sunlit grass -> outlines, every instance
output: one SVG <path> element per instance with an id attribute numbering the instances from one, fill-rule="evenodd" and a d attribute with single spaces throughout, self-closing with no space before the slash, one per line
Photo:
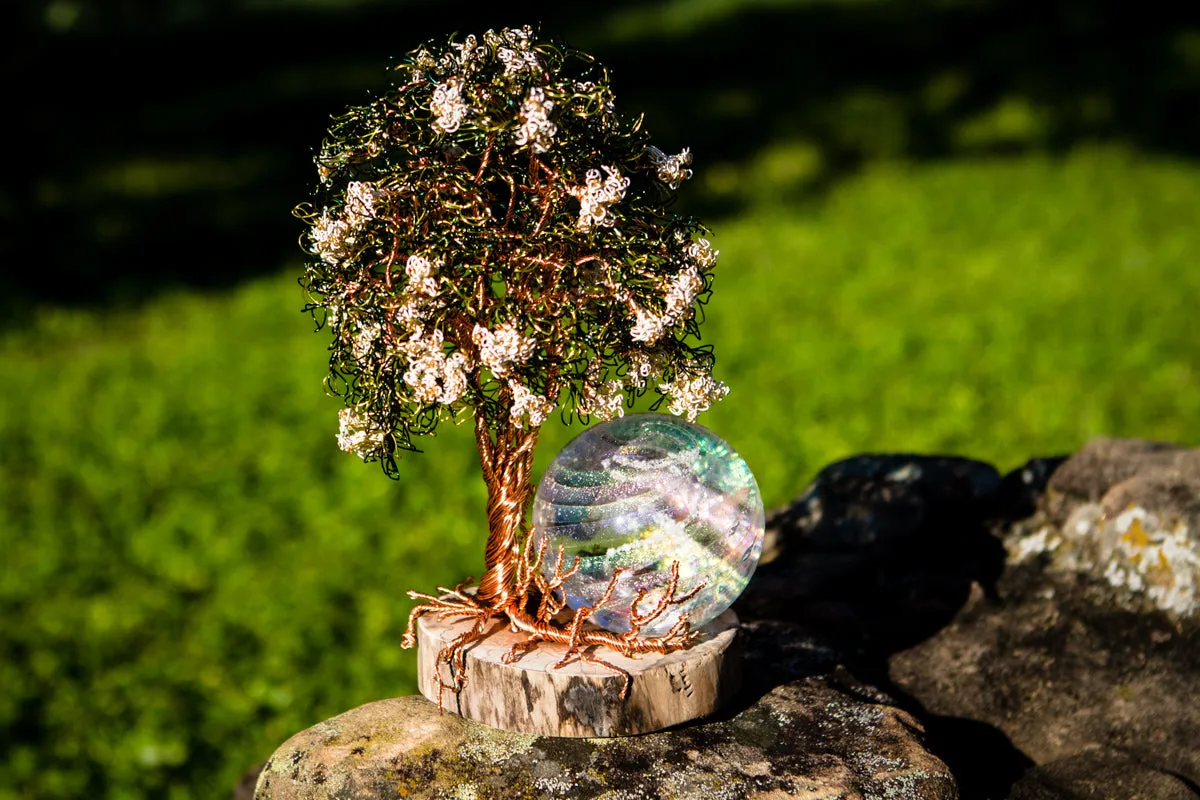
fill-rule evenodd
<path id="1" fill-rule="evenodd" d="M 479 571 L 484 533 L 483 490 L 469 429 L 449 427 L 403 464 L 399 483 L 335 449 L 336 403 L 322 395 L 323 343 L 297 309 L 303 303 L 291 264 L 281 275 L 220 294 L 171 295 L 123 314 L 45 310 L 30 329 L 7 331 L 0 346 L 0 542 L 6 567 L 0 573 L 1 797 L 221 797 L 238 775 L 295 731 L 361 702 L 414 691 L 414 656 L 399 649 L 409 588 L 426 589 Z M 959 453 L 1014 467 L 1030 456 L 1069 451 L 1098 434 L 1134 435 L 1196 443 L 1200 408 L 1200 337 L 1194 324 L 1200 301 L 1200 167 L 1098 148 L 1064 158 L 1034 157 L 924 165 L 876 164 L 814 201 L 787 194 L 811 167 L 771 152 L 724 179 L 750 206 L 735 218 L 713 221 L 721 257 L 705 330 L 732 394 L 703 419 L 747 457 L 771 506 L 785 503 L 825 463 L 850 454 L 879 450 Z M 548 425 L 536 460 L 540 469 L 573 432 Z"/>

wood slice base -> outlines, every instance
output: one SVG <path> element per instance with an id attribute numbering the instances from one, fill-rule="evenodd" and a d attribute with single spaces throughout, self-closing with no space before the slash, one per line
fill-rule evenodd
<path id="1" fill-rule="evenodd" d="M 703 637 L 689 649 L 664 655 L 647 653 L 630 659 L 601 646 L 594 649 L 592 654 L 629 672 L 633 678 L 628 698 L 620 698 L 624 679 L 598 665 L 574 660 L 556 671 L 551 667 L 565 655 L 566 645 L 542 642 L 513 664 L 504 664 L 501 659 L 524 635 L 511 632 L 500 617 L 492 622 L 482 638 L 465 649 L 467 683 L 459 694 L 441 688 L 434 667 L 440 648 L 471 627 L 471 621 L 441 620 L 427 614 L 418 620 L 418 677 L 421 694 L 436 703 L 441 690 L 445 709 L 499 729 L 537 735 L 571 737 L 612 737 L 649 733 L 713 713 L 739 689 L 741 680 L 741 648 L 737 640 L 738 619 L 730 610 L 702 629 Z M 441 679 L 450 683 L 449 666 L 442 664 Z"/>

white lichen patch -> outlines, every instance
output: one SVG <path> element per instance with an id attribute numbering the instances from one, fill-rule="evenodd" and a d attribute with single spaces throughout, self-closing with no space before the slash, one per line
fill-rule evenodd
<path id="1" fill-rule="evenodd" d="M 1015 563 L 1021 563 L 1044 553 L 1051 553 L 1059 547 L 1062 540 L 1055 528 L 1049 525 L 1045 525 L 1040 527 L 1033 533 L 1015 538 L 1008 542 L 1008 549 L 1009 559 Z"/>
<path id="2" fill-rule="evenodd" d="M 1143 509 L 1134 507 L 1119 515 L 1111 523 L 1112 530 L 1117 534 L 1115 547 L 1105 567 L 1105 577 L 1113 587 L 1123 587 L 1135 592 L 1144 592 L 1157 608 L 1179 616 L 1190 616 L 1200 602 L 1197 590 L 1200 583 L 1200 553 L 1185 523 L 1163 525 L 1157 517 Z"/>
<path id="3" fill-rule="evenodd" d="M 1144 599 L 1149 605 L 1177 617 L 1192 616 L 1200 607 L 1200 547 L 1185 520 L 1162 518 L 1142 507 L 1133 506 L 1116 515 L 1107 514 L 1099 504 L 1089 503 L 1077 507 L 1060 529 L 1046 524 L 1029 533 L 1011 538 L 1007 544 L 1010 559 L 1018 563 L 1044 554 L 1049 557 L 1049 567 L 1054 570 L 1089 573 L 1102 579 L 1113 588 Z"/>
<path id="4" fill-rule="evenodd" d="M 508 733 L 499 737 L 489 730 L 485 732 L 476 731 L 470 734 L 458 747 L 459 755 L 481 765 L 495 766 L 503 763 L 518 755 L 529 751 L 537 737 L 529 734 Z"/>
<path id="5" fill-rule="evenodd" d="M 543 797 L 557 797 L 566 798 L 578 793 L 579 785 L 569 777 L 555 776 L 553 777 L 539 777 L 534 780 L 535 785 Z"/>

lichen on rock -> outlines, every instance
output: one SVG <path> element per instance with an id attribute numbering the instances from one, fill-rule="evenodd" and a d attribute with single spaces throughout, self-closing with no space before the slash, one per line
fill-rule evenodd
<path id="1" fill-rule="evenodd" d="M 1031 534 L 1013 539 L 1009 545 L 1015 561 L 1021 561 L 1043 553 L 1048 554 L 1052 568 L 1092 573 L 1102 576 L 1111 587 L 1143 598 L 1156 608 L 1178 617 L 1192 616 L 1200 606 L 1200 545 L 1186 521 L 1175 518 L 1164 522 L 1159 516 L 1141 506 L 1132 506 L 1115 516 L 1108 515 L 1099 504 L 1086 504 L 1077 508 L 1060 530 L 1045 524 Z"/>
<path id="2" fill-rule="evenodd" d="M 1020 563 L 1036 558 L 1044 560 L 1049 569 L 1089 574 L 1107 583 L 1121 604 L 1136 609 L 1158 609 L 1176 618 L 1192 617 L 1200 608 L 1200 451 L 1140 440 L 1097 439 L 1062 465 L 1050 480 L 1049 492 L 1037 515 L 1014 528 L 1006 542 L 1011 562 Z"/>
<path id="3" fill-rule="evenodd" d="M 535 737 L 496 730 L 438 710 L 431 702 L 416 696 L 381 701 L 362 706 L 297 734 L 277 750 L 260 774 L 256 800 L 392 800 L 418 798 L 489 800 L 493 798 L 672 798 L 704 800 L 781 797 L 957 798 L 955 783 L 944 764 L 922 747 L 920 723 L 892 705 L 866 702 L 817 677 L 780 685 L 732 717 L 643 736 L 604 740 Z"/>

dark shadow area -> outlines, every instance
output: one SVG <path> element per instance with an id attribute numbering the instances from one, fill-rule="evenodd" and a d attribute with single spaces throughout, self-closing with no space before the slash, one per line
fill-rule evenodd
<path id="1" fill-rule="evenodd" d="M 277 268 L 298 254 L 295 242 L 302 228 L 288 213 L 313 184 L 311 160 L 329 115 L 383 87 L 385 62 L 433 35 L 531 22 L 594 53 L 613 69 L 622 108 L 647 112 L 648 126 L 665 148 L 692 146 L 700 172 L 715 167 L 720 180 L 699 178 L 681 208 L 711 217 L 737 210 L 759 186 L 745 167 L 769 145 L 800 142 L 804 148 L 778 157 L 771 190 L 784 199 L 818 191 L 872 158 L 938 159 L 953 155 L 1063 149 L 1084 141 L 1115 140 L 1148 150 L 1193 158 L 1200 147 L 1200 14 L 1186 4 L 1129 4 L 1106 0 L 771 4 L 679 23 L 680 11 L 624 0 L 584 9 L 563 3 L 404 2 L 346 4 L 278 1 L 25 0 L 9 10 L 16 44 L 0 56 L 0 83 L 9 106 L 7 168 L 0 192 L 0 256 L 6 268 L 8 325 L 29 303 L 135 304 L 166 287 L 221 287 Z"/>
<path id="2" fill-rule="evenodd" d="M 930 637 L 947 625 L 968 604 L 1001 605 L 997 584 L 1005 568 L 1005 550 L 996 531 L 1030 515 L 1049 478 L 1063 458 L 1037 459 L 1003 477 L 989 464 L 962 458 L 890 454 L 856 456 L 826 467 L 798 499 L 768 519 L 768 563 L 762 564 L 734 609 L 747 624 L 748 652 L 745 706 L 784 681 L 820 675 L 867 701 L 893 703 L 913 714 L 925 728 L 927 747 L 952 769 L 964 798 L 1002 797 L 1032 763 L 997 727 L 982 721 L 929 713 L 918 699 L 895 683 L 889 675 L 889 657 Z"/>
<path id="3" fill-rule="evenodd" d="M 1060 459 L 1038 459 L 1004 478 L 989 464 L 964 458 L 893 454 L 857 456 L 826 466 L 801 496 L 768 519 L 768 558 L 777 551 L 776 558 L 761 565 L 736 608 L 747 619 L 801 620 L 826 642 L 869 663 L 879 663 L 890 654 L 928 638 L 953 618 L 977 586 L 987 599 L 996 600 L 996 583 L 1004 569 L 1005 553 L 994 529 L 1032 513 L 1034 498 Z"/>
<path id="4" fill-rule="evenodd" d="M 1035 763 L 999 729 L 985 722 L 964 718 L 922 713 L 918 703 L 912 698 L 901 694 L 896 697 L 898 703 L 920 719 L 925 730 L 925 742 L 928 748 L 946 763 L 957 780 L 960 800 L 985 800 L 1008 797 L 1012 786 Z"/>

